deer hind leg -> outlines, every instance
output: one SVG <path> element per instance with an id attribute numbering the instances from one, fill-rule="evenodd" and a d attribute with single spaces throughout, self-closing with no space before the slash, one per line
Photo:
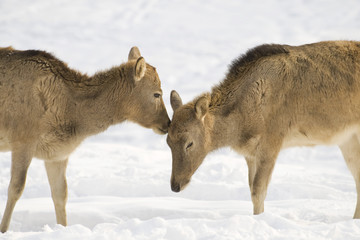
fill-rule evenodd
<path id="1" fill-rule="evenodd" d="M 355 180 L 357 193 L 357 202 L 355 211 L 354 216 L 354 218 L 360 218 L 360 147 L 359 136 L 354 135 L 346 142 L 339 146 L 340 148 L 346 163 Z"/>
<path id="2" fill-rule="evenodd" d="M 28 167 L 30 165 L 33 154 L 32 150 L 30 146 L 25 145 L 18 147 L 14 147 L 12 152 L 11 175 L 11 177 L 8 189 L 8 197 L 6 206 L 4 214 L 2 220 L 0 228 L 0 232 L 6 232 L 9 226 L 12 214 L 16 203 L 20 197 L 24 189 Z"/>
<path id="3" fill-rule="evenodd" d="M 49 182 L 51 189 L 52 197 L 55 209 L 56 215 L 57 223 L 66 226 L 67 224 L 66 208 L 67 196 L 67 192 L 66 169 L 68 161 L 67 159 L 64 161 L 46 161 L 45 164 L 46 169 Z"/>

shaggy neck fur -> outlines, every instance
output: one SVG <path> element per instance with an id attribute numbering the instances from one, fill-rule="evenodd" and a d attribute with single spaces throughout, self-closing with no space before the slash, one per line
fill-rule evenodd
<path id="1" fill-rule="evenodd" d="M 130 104 L 128 101 L 133 88 L 133 82 L 129 81 L 126 76 L 126 71 L 125 64 L 118 67 L 115 67 L 109 70 L 96 73 L 93 77 L 84 78 L 81 82 L 77 81 L 67 81 L 74 97 L 75 103 L 74 110 L 76 122 L 79 122 L 79 133 L 82 133 L 87 136 L 99 133 L 107 129 L 111 125 L 125 121 L 127 118 L 127 108 Z"/>
<path id="2" fill-rule="evenodd" d="M 255 63 L 261 59 L 275 55 L 282 54 L 289 54 L 289 46 L 273 44 L 264 44 L 249 50 L 231 63 L 230 67 L 225 79 L 218 85 L 213 88 L 211 93 L 209 96 L 209 110 L 205 118 L 207 127 L 208 125 L 211 141 L 211 151 L 221 147 L 231 146 L 238 142 L 238 136 L 236 134 L 240 132 L 239 126 L 234 124 L 234 122 L 239 122 L 239 119 L 234 119 L 234 109 L 241 104 L 241 94 L 239 94 L 239 89 L 243 88 L 249 78 L 247 77 Z M 240 136 L 246 140 L 249 137 L 245 136 Z"/>
<path id="3" fill-rule="evenodd" d="M 236 129 L 234 129 L 232 123 L 231 116 L 224 116 L 218 112 L 212 111 L 206 114 L 204 119 L 205 131 L 206 140 L 205 141 L 206 146 L 208 146 L 208 152 L 213 151 L 220 148 L 233 145 L 232 143 Z"/>

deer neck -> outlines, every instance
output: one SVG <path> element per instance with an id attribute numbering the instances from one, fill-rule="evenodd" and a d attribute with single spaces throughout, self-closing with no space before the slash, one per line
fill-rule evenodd
<path id="1" fill-rule="evenodd" d="M 87 93 L 82 95 L 77 103 L 77 121 L 79 124 L 80 131 L 85 136 L 93 135 L 101 132 L 105 130 L 110 126 L 125 121 L 127 118 L 125 110 L 126 108 L 127 100 L 131 92 L 132 86 L 126 80 L 125 76 L 121 73 L 121 69 L 114 68 L 106 72 L 98 73 L 91 77 L 86 87 L 84 87 L 89 89 L 82 91 Z"/>
<path id="2" fill-rule="evenodd" d="M 205 120 L 205 131 L 207 131 L 206 136 L 208 136 L 206 140 L 209 152 L 223 147 L 230 146 L 233 140 L 234 136 L 234 124 L 231 120 L 231 115 L 225 116 L 217 111 L 210 111 L 205 117 L 204 122 Z"/>

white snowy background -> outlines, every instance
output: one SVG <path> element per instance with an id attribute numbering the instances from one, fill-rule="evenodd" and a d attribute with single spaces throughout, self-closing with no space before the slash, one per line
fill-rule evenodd
<path id="1" fill-rule="evenodd" d="M 69 227 L 57 226 L 44 166 L 41 160 L 34 159 L 30 167 L 25 190 L 15 209 L 9 231 L 0 235 L 0 239 L 139 239 L 202 240 L 243 239 L 360 239 L 360 221 L 352 219 L 356 202 L 355 183 L 347 168 L 337 147 L 293 148 L 281 152 L 273 174 L 265 204 L 265 213 L 257 216 L 252 216 L 252 206 L 247 180 L 247 168 L 243 157 L 225 148 L 209 155 L 196 173 L 187 189 L 179 194 L 170 191 L 171 153 L 166 144 L 166 136 L 156 135 L 151 131 L 130 122 L 109 128 L 106 132 L 87 139 L 71 156 L 67 172 L 69 192 L 67 208 Z M 209 0 L 205 1 L 177 0 L 101 0 L 66 0 L 62 1 L 34 0 L 0 0 L 0 47 L 12 45 L 16 49 L 39 49 L 51 52 L 77 70 L 90 74 L 124 62 L 131 47 L 136 45 L 149 63 L 156 67 L 162 82 L 164 97 L 170 118 L 173 114 L 169 102 L 170 91 L 175 88 L 186 102 L 203 92 L 208 91 L 223 78 L 231 61 L 251 47 L 265 43 L 279 43 L 297 45 L 324 40 L 360 40 L 360 2 L 356 0 L 297 0 L 239 1 Z M 10 166 L 10 153 L 0 153 L 0 217 L 5 207 Z"/>

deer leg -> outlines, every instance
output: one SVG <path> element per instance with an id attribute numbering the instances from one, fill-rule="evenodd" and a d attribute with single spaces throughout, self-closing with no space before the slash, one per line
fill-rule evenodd
<path id="1" fill-rule="evenodd" d="M 6 232 L 9 226 L 12 214 L 16 203 L 20 197 L 24 189 L 28 167 L 29 167 L 33 154 L 33 152 L 30 146 L 25 145 L 18 147 L 14 147 L 12 152 L 11 175 L 11 177 L 8 189 L 8 197 L 6 206 L 2 220 L 0 230 L 2 233 Z"/>
<path id="2" fill-rule="evenodd" d="M 267 192 L 267 188 L 271 178 L 272 172 L 273 171 L 277 156 L 280 150 L 280 146 L 276 145 L 276 141 L 272 140 L 273 141 L 268 141 L 259 146 L 252 165 L 253 170 L 253 176 L 254 174 L 253 181 L 251 191 L 251 196 L 253 204 L 253 214 L 259 214 L 264 212 L 264 202 Z"/>
<path id="3" fill-rule="evenodd" d="M 251 196 L 253 204 L 253 210 L 254 214 L 259 214 L 263 212 L 264 212 L 264 202 L 267 192 L 267 188 L 270 181 L 272 172 L 275 164 L 275 159 L 262 159 L 257 162 L 256 172 L 254 176 L 253 184 L 251 192 Z"/>
<path id="4" fill-rule="evenodd" d="M 358 137 L 355 136 L 355 135 L 346 142 L 339 146 L 340 148 L 346 163 L 355 180 L 357 193 L 357 202 L 355 212 L 353 218 L 357 218 L 356 219 L 360 218 L 360 145 Z"/>
<path id="5" fill-rule="evenodd" d="M 66 207 L 67 197 L 67 187 L 66 174 L 66 170 L 68 159 L 64 161 L 45 161 L 45 165 L 49 182 L 51 188 L 51 192 L 54 205 L 56 214 L 56 219 L 58 224 L 65 226 L 67 225 Z"/>
<path id="6" fill-rule="evenodd" d="M 250 192 L 252 192 L 252 189 L 255 176 L 256 170 L 256 163 L 254 159 L 250 157 L 245 157 L 246 162 L 248 167 L 248 183 L 249 181 Z"/>

